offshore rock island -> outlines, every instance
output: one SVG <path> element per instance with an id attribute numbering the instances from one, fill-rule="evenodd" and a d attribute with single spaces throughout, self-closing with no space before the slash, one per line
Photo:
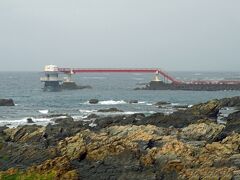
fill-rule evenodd
<path id="1" fill-rule="evenodd" d="M 72 117 L 58 118 L 55 119 L 55 124 L 46 126 L 28 125 L 21 126 L 14 128 L 0 127 L 0 179 L 240 179 L 240 115 L 239 111 L 240 103 L 240 97 L 234 97 L 217 100 L 213 100 L 186 108 L 185 110 L 179 110 L 169 115 L 165 115 L 161 113 L 156 113 L 149 116 L 142 114 L 124 115 L 101 117 L 92 114 L 83 121 L 74 121 Z M 218 120 L 221 108 L 235 107 L 236 111 L 223 118 L 225 124 L 220 124 Z"/>

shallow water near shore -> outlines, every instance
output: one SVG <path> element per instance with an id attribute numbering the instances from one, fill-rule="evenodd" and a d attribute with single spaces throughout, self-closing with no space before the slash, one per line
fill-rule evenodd
<path id="1" fill-rule="evenodd" d="M 201 91 L 197 92 L 189 91 L 135 91 L 134 88 L 139 87 L 137 84 L 146 83 L 153 79 L 153 74 L 80 74 L 73 77 L 78 85 L 89 85 L 93 87 L 93 89 L 87 89 L 71 91 L 51 92 L 43 92 L 42 89 L 43 85 L 39 79 L 44 74 L 39 72 L 1 72 L 0 87 L 0 98 L 12 98 L 17 105 L 13 107 L 0 107 L 0 126 L 8 124 L 19 124 L 26 123 L 27 117 L 34 117 L 39 124 L 46 124 L 51 118 L 43 118 L 42 115 L 59 114 L 69 114 L 77 119 L 88 115 L 92 113 L 96 113 L 97 110 L 115 107 L 125 112 L 119 114 L 127 114 L 140 113 L 149 114 L 157 112 L 170 113 L 174 111 L 173 105 L 190 105 L 206 101 L 211 99 L 238 96 L 240 95 L 240 91 L 221 91 L 211 92 Z M 179 79 L 187 80 L 188 79 L 223 79 L 236 78 L 240 77 L 240 73 L 227 72 L 223 73 L 189 72 L 173 72 L 172 75 Z M 164 108 L 157 108 L 154 104 L 159 101 L 164 101 L 172 103 L 172 104 Z M 95 105 L 88 104 L 88 99 L 96 98 L 100 100 L 99 104 Z M 129 100 L 138 100 L 138 104 L 128 104 Z"/>

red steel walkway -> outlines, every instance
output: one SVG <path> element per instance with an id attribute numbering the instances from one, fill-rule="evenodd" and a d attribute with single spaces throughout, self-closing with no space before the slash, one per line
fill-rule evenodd
<path id="1" fill-rule="evenodd" d="M 163 77 L 164 81 L 169 81 L 175 84 L 240 84 L 240 80 L 200 80 L 186 81 L 182 81 L 178 80 L 171 76 L 167 73 L 160 69 L 156 68 L 58 68 L 58 71 L 62 73 L 68 74 L 85 73 L 155 73 L 160 75 Z"/>

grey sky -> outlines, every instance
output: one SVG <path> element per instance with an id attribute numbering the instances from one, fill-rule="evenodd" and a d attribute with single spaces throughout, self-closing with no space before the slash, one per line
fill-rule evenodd
<path id="1" fill-rule="evenodd" d="M 0 71 L 5 70 L 41 70 L 45 64 L 54 64 L 64 67 L 159 67 L 168 70 L 213 70 L 238 71 L 240 67 L 240 0 L 234 0 L 115 0 L 0 0 Z"/>

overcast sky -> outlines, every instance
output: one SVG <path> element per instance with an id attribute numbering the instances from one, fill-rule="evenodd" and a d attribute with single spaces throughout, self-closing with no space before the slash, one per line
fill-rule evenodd
<path id="1" fill-rule="evenodd" d="M 0 71 L 31 70 L 38 71 L 42 70 L 44 65 L 49 64 L 55 64 L 62 67 L 77 67 L 81 68 L 90 67 L 158 67 L 168 70 L 184 70 L 239 71 L 240 67 L 240 0 L 0 0 Z"/>

